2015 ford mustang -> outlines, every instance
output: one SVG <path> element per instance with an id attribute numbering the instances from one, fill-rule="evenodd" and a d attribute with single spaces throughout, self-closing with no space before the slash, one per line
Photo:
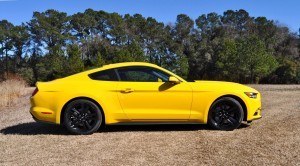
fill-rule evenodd
<path id="1" fill-rule="evenodd" d="M 193 123 L 197 123 L 208 124 L 214 128 L 220 130 L 232 130 L 238 128 L 243 121 L 250 121 L 261 118 L 260 112 L 261 108 L 261 97 L 258 91 L 250 87 L 235 83 L 214 81 L 198 81 L 188 82 L 175 74 L 154 64 L 139 62 L 128 62 L 124 63 L 112 64 L 95 69 L 83 72 L 63 78 L 48 82 L 37 82 L 36 87 L 32 95 L 30 112 L 35 120 L 60 124 L 64 125 L 70 133 L 79 134 L 90 134 L 98 130 L 100 126 L 112 124 L 125 123 Z"/>

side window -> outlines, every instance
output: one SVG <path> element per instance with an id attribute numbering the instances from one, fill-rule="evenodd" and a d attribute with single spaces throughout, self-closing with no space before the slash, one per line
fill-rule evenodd
<path id="1" fill-rule="evenodd" d="M 156 69 L 148 67 L 125 67 L 117 70 L 120 77 L 121 81 L 142 82 L 164 82 L 168 81 L 169 75 L 170 74 L 168 74 Z"/>
<path id="2" fill-rule="evenodd" d="M 113 70 L 115 69 L 108 69 L 110 70 L 106 70 L 97 72 L 90 74 L 89 75 L 90 78 L 94 80 L 112 81 L 118 81 L 118 78 L 115 71 Z"/>

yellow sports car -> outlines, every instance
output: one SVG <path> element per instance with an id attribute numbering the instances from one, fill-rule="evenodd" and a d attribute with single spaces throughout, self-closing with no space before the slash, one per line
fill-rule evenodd
<path id="1" fill-rule="evenodd" d="M 238 128 L 242 121 L 251 121 L 260 118 L 261 102 L 260 93 L 254 89 L 237 83 L 210 81 L 198 81 L 188 82 L 175 74 L 154 64 L 139 62 L 127 62 L 125 63 L 111 64 L 95 69 L 83 72 L 49 82 L 38 82 L 31 98 L 31 107 L 30 112 L 35 120 L 59 124 L 63 124 L 71 133 L 78 134 L 90 134 L 98 130 L 100 126 L 114 124 L 131 122 L 132 123 L 199 123 L 211 125 L 214 129 L 225 130 L 232 130 Z"/>

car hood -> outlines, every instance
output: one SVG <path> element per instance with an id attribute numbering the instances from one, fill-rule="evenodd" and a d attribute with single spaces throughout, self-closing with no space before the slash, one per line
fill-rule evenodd
<path id="1" fill-rule="evenodd" d="M 218 81 L 210 81 L 196 80 L 193 83 L 194 90 L 207 91 L 212 91 L 235 92 L 233 91 L 240 92 L 252 92 L 259 93 L 257 90 L 248 86 L 237 83 L 232 82 Z"/>

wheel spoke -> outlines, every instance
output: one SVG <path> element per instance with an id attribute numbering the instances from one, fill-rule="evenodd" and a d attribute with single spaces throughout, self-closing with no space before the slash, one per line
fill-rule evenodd
<path id="1" fill-rule="evenodd" d="M 234 113 L 236 109 L 236 107 L 231 107 L 226 111 L 229 113 Z"/>
<path id="2" fill-rule="evenodd" d="M 84 125 L 86 129 L 87 128 L 89 130 L 93 127 L 87 122 L 89 121 L 84 121 Z"/>
<path id="3" fill-rule="evenodd" d="M 221 120 L 222 119 L 219 124 L 219 126 L 223 126 L 224 122 L 225 124 L 225 120 L 222 116 Z"/>
<path id="4" fill-rule="evenodd" d="M 221 124 L 222 120 L 223 122 L 223 117 L 216 117 L 215 119 L 218 125 Z"/>
<path id="5" fill-rule="evenodd" d="M 89 120 L 93 120 L 97 119 L 96 115 L 98 114 L 94 113 L 90 113 L 88 114 L 87 114 L 86 118 Z"/>
<path id="6" fill-rule="evenodd" d="M 232 117 L 229 117 L 227 120 L 229 123 L 233 125 L 234 124 L 236 124 L 237 120 Z"/>
<path id="7" fill-rule="evenodd" d="M 71 127 L 73 128 L 77 128 L 79 126 L 80 122 L 77 120 L 75 120 L 71 122 Z"/>
<path id="8" fill-rule="evenodd" d="M 72 115 L 76 116 L 76 117 L 81 113 L 75 108 L 70 109 L 72 110 Z"/>

